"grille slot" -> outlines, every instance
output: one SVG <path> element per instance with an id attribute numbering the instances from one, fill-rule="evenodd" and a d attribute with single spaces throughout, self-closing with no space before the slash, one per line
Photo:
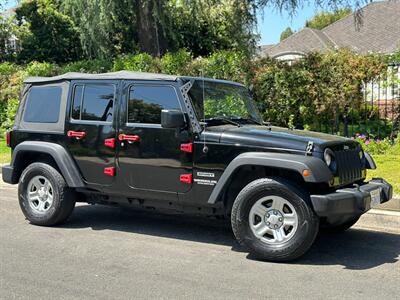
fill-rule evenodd
<path id="1" fill-rule="evenodd" d="M 361 161 L 359 157 L 359 150 L 342 150 L 340 151 L 335 151 L 334 154 L 336 159 L 337 167 L 337 174 L 339 177 L 341 185 L 351 183 L 362 178 L 362 165 Z"/>

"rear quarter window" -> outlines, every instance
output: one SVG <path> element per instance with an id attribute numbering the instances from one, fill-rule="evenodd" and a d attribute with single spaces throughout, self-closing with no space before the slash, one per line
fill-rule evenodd
<path id="1" fill-rule="evenodd" d="M 24 122 L 37 123 L 57 123 L 59 119 L 62 91 L 61 87 L 52 86 L 50 87 L 33 87 L 31 88 L 27 97 L 27 102 L 25 107 L 24 118 Z"/>

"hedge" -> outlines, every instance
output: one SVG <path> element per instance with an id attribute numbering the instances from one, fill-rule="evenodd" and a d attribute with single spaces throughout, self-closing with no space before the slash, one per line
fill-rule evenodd
<path id="1" fill-rule="evenodd" d="M 52 76 L 69 72 L 79 72 L 96 73 L 125 70 L 208 77 L 238 81 L 252 88 L 255 99 L 265 120 L 278 125 L 318 130 L 318 124 L 329 122 L 334 118 L 338 118 L 342 112 L 350 107 L 354 110 L 354 115 L 363 115 L 361 87 L 362 83 L 373 79 L 385 69 L 390 58 L 378 54 L 358 55 L 347 50 L 336 51 L 323 54 L 311 53 L 304 58 L 290 64 L 273 60 L 257 58 L 249 60 L 246 55 L 237 52 L 219 51 L 207 57 L 195 57 L 189 52 L 183 49 L 175 53 L 168 53 L 160 58 L 154 58 L 147 54 L 142 53 L 120 56 L 112 60 L 89 60 L 74 62 L 64 65 L 59 65 L 48 63 L 32 62 L 27 65 L 18 65 L 7 63 L 0 63 L 0 124 L 3 131 L 12 125 L 18 102 L 19 94 L 23 80 L 27 76 Z"/>

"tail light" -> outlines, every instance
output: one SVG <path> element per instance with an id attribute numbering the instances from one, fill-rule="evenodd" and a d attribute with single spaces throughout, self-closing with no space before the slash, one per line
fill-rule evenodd
<path id="1" fill-rule="evenodd" d="M 11 131 L 7 131 L 6 134 L 6 145 L 9 147 L 11 147 Z"/>

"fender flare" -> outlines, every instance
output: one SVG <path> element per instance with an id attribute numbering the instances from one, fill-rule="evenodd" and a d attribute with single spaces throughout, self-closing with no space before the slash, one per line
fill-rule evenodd
<path id="1" fill-rule="evenodd" d="M 239 155 L 234 159 L 230 163 L 225 170 L 218 181 L 211 194 L 208 201 L 209 204 L 215 204 L 222 192 L 226 184 L 237 169 L 245 165 L 262 166 L 296 171 L 301 175 L 305 182 L 313 183 L 324 182 L 328 182 L 333 178 L 333 174 L 322 159 L 310 156 L 304 156 L 295 154 L 275 153 L 253 152 L 247 152 Z M 309 176 L 303 176 L 303 172 L 306 168 L 312 172 Z"/>
<path id="2" fill-rule="evenodd" d="M 82 179 L 79 171 L 77 166 L 71 156 L 64 147 L 58 144 L 48 142 L 30 141 L 26 141 L 17 145 L 13 151 L 12 160 L 10 164 L 16 170 L 19 158 L 25 152 L 33 152 L 44 153 L 49 155 L 53 158 L 60 170 L 68 186 L 76 188 L 79 187 L 86 187 Z"/>

